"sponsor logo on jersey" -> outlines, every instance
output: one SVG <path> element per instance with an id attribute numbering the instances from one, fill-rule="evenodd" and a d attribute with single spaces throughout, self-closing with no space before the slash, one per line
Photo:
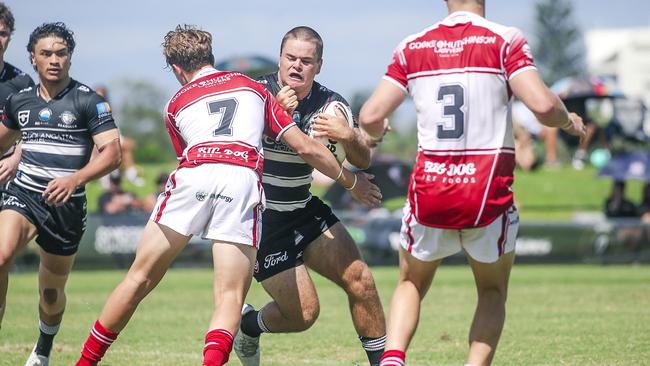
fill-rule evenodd
<path id="1" fill-rule="evenodd" d="M 301 120 L 302 117 L 300 112 L 295 110 L 294 110 L 292 114 L 293 121 L 298 124 L 300 124 Z"/>
<path id="2" fill-rule="evenodd" d="M 208 195 L 208 193 L 203 191 L 199 191 L 195 193 L 195 198 L 200 202 L 204 201 L 208 198 L 211 200 L 222 200 L 226 202 L 226 203 L 230 203 L 234 200 L 232 199 L 234 198 L 227 196 L 217 193 L 212 193 Z"/>
<path id="3" fill-rule="evenodd" d="M 101 102 L 96 104 L 96 107 L 99 120 L 100 119 L 110 116 L 112 112 L 111 109 L 110 105 L 106 102 Z"/>
<path id="4" fill-rule="evenodd" d="M 287 251 L 280 251 L 282 252 L 273 253 L 266 256 L 264 260 L 264 268 L 267 269 L 276 265 L 282 262 L 284 262 L 288 260 L 288 255 Z"/>
<path id="5" fill-rule="evenodd" d="M 21 126 L 24 126 L 29 122 L 30 110 L 24 110 L 18 112 L 18 121 Z"/>
<path id="6" fill-rule="evenodd" d="M 216 194 L 212 193 L 210 196 L 210 199 L 213 200 L 222 200 L 226 202 L 226 203 L 230 203 L 234 200 L 232 199 L 234 198 L 220 194 Z"/>
<path id="7" fill-rule="evenodd" d="M 46 123 L 50 121 L 52 116 L 52 110 L 48 108 L 43 108 L 38 114 L 38 118 L 41 122 Z"/>
<path id="8" fill-rule="evenodd" d="M 476 183 L 476 178 L 473 176 L 476 174 L 477 170 L 474 163 L 466 163 L 454 164 L 440 163 L 428 161 L 425 161 L 423 172 L 425 181 L 430 182 L 435 182 L 440 181 L 444 183 L 455 183 L 459 184 Z"/>
<path id="9" fill-rule="evenodd" d="M 465 45 L 471 45 L 475 44 L 479 45 L 486 44 L 496 44 L 497 36 L 468 36 L 462 39 L 453 41 L 443 40 L 435 40 L 411 42 L 408 46 L 409 50 L 428 49 L 433 49 L 434 53 L 441 54 L 454 54 L 463 52 Z"/>
<path id="10" fill-rule="evenodd" d="M 195 196 L 197 200 L 201 202 L 205 200 L 207 197 L 207 193 L 202 191 L 198 191 L 200 192 L 196 192 Z"/>
<path id="11" fill-rule="evenodd" d="M 77 88 L 77 89 L 84 92 L 90 92 L 90 90 L 87 86 L 83 85 L 82 85 Z"/>
<path id="12" fill-rule="evenodd" d="M 77 118 L 76 117 L 72 112 L 68 111 L 64 111 L 60 116 L 60 119 L 62 123 L 66 126 L 70 126 L 71 125 L 75 122 Z"/>

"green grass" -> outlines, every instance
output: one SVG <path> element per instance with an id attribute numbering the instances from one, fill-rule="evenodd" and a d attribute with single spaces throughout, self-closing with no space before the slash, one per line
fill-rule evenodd
<path id="1" fill-rule="evenodd" d="M 597 177 L 597 170 L 591 166 L 579 171 L 567 167 L 556 170 L 546 170 L 542 169 L 531 172 L 516 171 L 514 188 L 516 200 L 520 207 L 520 212 L 523 219 L 564 220 L 571 218 L 577 211 L 603 211 L 605 198 L 611 193 L 612 183 L 610 179 Z M 641 200 L 642 183 L 638 181 L 629 181 L 626 194 L 633 202 L 638 204 Z"/>
<path id="2" fill-rule="evenodd" d="M 513 269 L 506 324 L 494 364 L 500 365 L 650 365 L 650 272 L 647 267 L 520 265 Z M 154 292 L 142 303 L 137 313 L 105 358 L 105 365 L 196 365 L 200 363 L 204 332 L 211 313 L 211 272 L 207 270 L 172 269 Z M 458 365 L 464 362 L 466 351 L 466 336 L 475 304 L 475 290 L 468 266 L 442 266 L 423 306 L 421 323 L 408 354 L 409 366 Z M 310 330 L 299 334 L 263 335 L 263 365 L 364 365 L 366 361 L 352 326 L 343 292 L 321 277 L 314 276 L 321 301 L 320 319 Z M 90 328 L 109 293 L 124 275 L 124 271 L 73 272 L 68 285 L 68 307 L 62 328 L 56 339 L 51 365 L 73 365 Z M 22 365 L 37 336 L 36 273 L 13 273 L 10 278 L 7 310 L 0 334 L 0 365 Z M 380 267 L 373 270 L 383 302 L 387 306 L 397 278 L 397 268 Z M 269 299 L 258 284 L 254 284 L 247 300 L 258 308 Z M 239 365 L 233 353 L 230 364 Z"/>

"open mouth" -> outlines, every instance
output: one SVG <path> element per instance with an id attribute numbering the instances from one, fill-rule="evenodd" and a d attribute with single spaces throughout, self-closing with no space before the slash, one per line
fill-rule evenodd
<path id="1" fill-rule="evenodd" d="M 298 73 L 290 73 L 289 76 L 290 79 L 297 81 L 302 81 L 304 80 L 303 76 Z"/>

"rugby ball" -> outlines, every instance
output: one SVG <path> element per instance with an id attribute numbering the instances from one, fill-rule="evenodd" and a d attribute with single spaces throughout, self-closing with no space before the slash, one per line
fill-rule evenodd
<path id="1" fill-rule="evenodd" d="M 14 144 L 4 153 L 0 159 L 0 160 L 5 158 L 13 154 L 15 150 L 16 146 L 16 144 Z"/>
<path id="2" fill-rule="evenodd" d="M 318 141 L 328 148 L 332 152 L 339 162 L 343 162 L 346 157 L 346 153 L 342 145 L 338 141 L 322 137 L 314 137 L 315 132 L 312 127 L 313 125 L 313 120 L 321 113 L 333 116 L 336 116 L 335 110 L 339 110 L 345 117 L 349 126 L 352 128 L 354 127 L 354 121 L 351 110 L 347 105 L 339 101 L 331 101 L 321 108 L 313 117 L 309 127 L 309 136 Z"/>

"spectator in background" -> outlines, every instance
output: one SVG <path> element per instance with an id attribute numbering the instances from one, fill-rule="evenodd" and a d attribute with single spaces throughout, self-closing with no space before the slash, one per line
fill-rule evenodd
<path id="1" fill-rule="evenodd" d="M 149 194 L 142 202 L 142 209 L 147 212 L 151 212 L 155 206 L 159 195 L 164 192 L 169 176 L 170 175 L 164 172 L 159 174 L 155 182 L 158 188 L 156 192 Z"/>
<path id="2" fill-rule="evenodd" d="M 117 170 L 109 174 L 109 186 L 108 190 L 100 195 L 98 202 L 99 211 L 103 214 L 107 214 L 111 215 L 116 214 L 130 212 L 137 210 L 145 210 L 145 203 L 130 192 L 125 192 L 121 187 L 121 173 Z M 150 212 L 150 210 L 145 211 Z"/>

